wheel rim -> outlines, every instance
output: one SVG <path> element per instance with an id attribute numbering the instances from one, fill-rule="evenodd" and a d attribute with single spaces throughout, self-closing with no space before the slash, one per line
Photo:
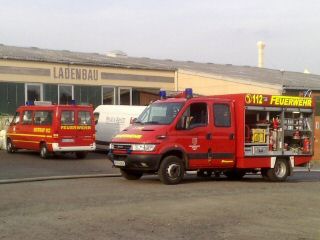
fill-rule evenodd
<path id="1" fill-rule="evenodd" d="M 46 149 L 47 148 L 43 147 L 41 149 L 41 156 L 44 157 L 45 157 L 46 153 Z"/>
<path id="2" fill-rule="evenodd" d="M 170 164 L 167 169 L 167 172 L 168 176 L 172 179 L 177 179 L 181 174 L 181 167 L 177 164 Z"/>
<path id="3" fill-rule="evenodd" d="M 10 141 L 7 143 L 7 150 L 10 151 L 11 151 L 12 147 L 12 145 Z"/>
<path id="4" fill-rule="evenodd" d="M 275 174 L 278 178 L 281 178 L 285 176 L 286 175 L 286 171 L 287 171 L 285 163 L 281 161 L 282 162 L 277 163 L 274 170 Z"/>

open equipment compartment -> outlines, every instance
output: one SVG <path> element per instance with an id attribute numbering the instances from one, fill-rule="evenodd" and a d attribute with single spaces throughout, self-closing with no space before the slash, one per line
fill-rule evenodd
<path id="1" fill-rule="evenodd" d="M 313 155 L 312 151 L 314 142 L 313 131 L 313 114 L 312 109 L 300 108 L 272 107 L 252 106 L 245 106 L 245 147 L 244 152 L 245 156 L 276 156 L 287 155 L 285 156 L 294 155 Z"/>

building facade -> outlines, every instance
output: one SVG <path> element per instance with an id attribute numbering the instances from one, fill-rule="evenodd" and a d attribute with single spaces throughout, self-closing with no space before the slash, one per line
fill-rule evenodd
<path id="1" fill-rule="evenodd" d="M 14 114 L 16 108 L 28 101 L 50 101 L 57 104 L 68 104 L 73 100 L 80 104 L 91 104 L 95 107 L 102 104 L 139 105 L 147 105 L 158 98 L 158 93 L 160 89 L 172 91 L 182 91 L 186 88 L 193 88 L 195 93 L 205 95 L 240 93 L 253 93 L 283 95 L 300 95 L 311 91 L 316 100 L 315 125 L 315 159 L 320 159 L 320 76 L 308 74 L 244 66 L 225 65 L 209 63 L 199 63 L 188 61 L 161 60 L 145 58 L 134 58 L 123 55 L 119 56 L 115 55 L 111 56 L 94 53 L 81 53 L 73 52 L 9 46 L 0 44 L 0 114 Z"/>
<path id="2" fill-rule="evenodd" d="M 174 90 L 174 72 L 170 71 L 163 71 L 148 69 L 123 69 L 119 68 L 95 66 L 62 64 L 12 60 L 0 60 L 0 112 L 12 114 L 18 106 L 23 104 L 27 101 L 51 101 L 58 104 L 69 104 L 74 98 L 77 103 L 84 103 L 96 105 L 105 104 L 140 105 L 147 105 L 151 101 L 157 99 L 158 93 L 160 88 Z"/>

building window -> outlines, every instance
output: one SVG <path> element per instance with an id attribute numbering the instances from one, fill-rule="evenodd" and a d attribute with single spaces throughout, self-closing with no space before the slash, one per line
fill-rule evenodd
<path id="1" fill-rule="evenodd" d="M 132 88 L 128 88 L 120 87 L 118 89 L 118 104 L 121 105 L 132 105 Z"/>
<path id="2" fill-rule="evenodd" d="M 60 104 L 70 104 L 74 94 L 73 87 L 72 85 L 59 85 L 58 92 L 58 97 L 59 95 L 58 102 Z"/>
<path id="3" fill-rule="evenodd" d="M 102 104 L 107 105 L 114 105 L 115 103 L 115 88 L 113 87 L 104 87 L 106 86 L 102 87 Z"/>
<path id="4" fill-rule="evenodd" d="M 25 90 L 26 92 L 25 97 L 26 95 L 25 101 L 42 101 L 43 96 L 42 85 L 40 84 L 26 84 Z"/>

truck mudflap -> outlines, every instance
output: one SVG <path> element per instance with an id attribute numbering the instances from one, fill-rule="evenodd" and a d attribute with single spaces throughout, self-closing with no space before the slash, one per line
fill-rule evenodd
<path id="1" fill-rule="evenodd" d="M 126 169 L 143 171 L 148 172 L 152 171 L 154 172 L 158 170 L 160 164 L 161 156 L 162 155 L 156 154 L 137 154 L 133 155 L 127 154 L 118 154 L 108 153 L 108 158 L 112 161 L 114 166 L 119 168 Z"/>

